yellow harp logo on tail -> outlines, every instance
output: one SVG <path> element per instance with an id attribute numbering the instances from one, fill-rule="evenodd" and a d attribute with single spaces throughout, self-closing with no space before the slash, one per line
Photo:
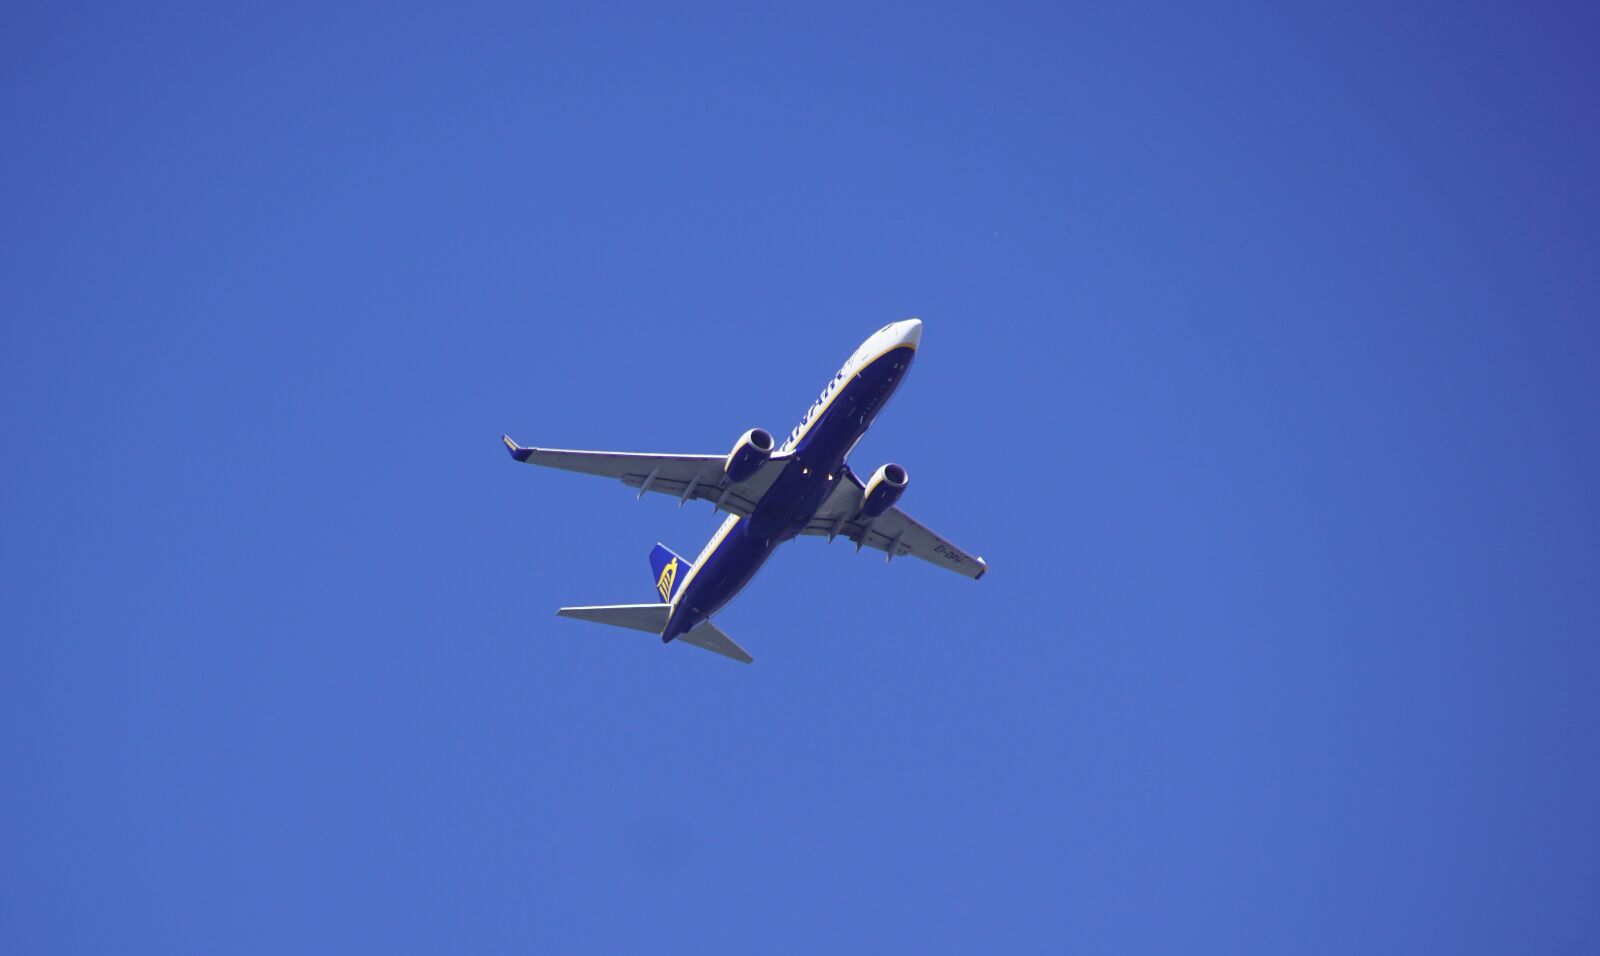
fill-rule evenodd
<path id="1" fill-rule="evenodd" d="M 668 602 L 678 569 L 679 561 L 677 557 L 673 557 L 664 567 L 658 580 L 658 589 L 664 602 Z"/>

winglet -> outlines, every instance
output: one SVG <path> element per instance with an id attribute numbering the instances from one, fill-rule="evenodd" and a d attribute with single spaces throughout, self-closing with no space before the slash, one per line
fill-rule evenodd
<path id="1" fill-rule="evenodd" d="M 980 569 L 976 575 L 974 575 L 974 580 L 981 579 L 988 569 L 986 561 L 979 556 L 976 560 L 980 568 Z"/>
<path id="2" fill-rule="evenodd" d="M 502 435 L 502 440 L 511 456 L 516 460 L 520 462 L 527 462 L 533 450 L 519 445 L 507 435 Z"/>

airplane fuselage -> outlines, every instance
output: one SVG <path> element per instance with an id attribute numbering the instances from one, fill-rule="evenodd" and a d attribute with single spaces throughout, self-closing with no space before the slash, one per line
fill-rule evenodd
<path id="1" fill-rule="evenodd" d="M 782 471 L 748 518 L 730 514 L 702 551 L 689 576 L 674 598 L 672 612 L 661 640 L 665 642 L 685 634 L 721 610 L 758 572 L 777 546 L 801 534 L 843 476 L 846 456 L 868 429 L 908 372 L 920 340 L 920 322 L 910 320 L 888 325 L 865 342 L 826 387 L 772 459 L 785 463 Z"/>

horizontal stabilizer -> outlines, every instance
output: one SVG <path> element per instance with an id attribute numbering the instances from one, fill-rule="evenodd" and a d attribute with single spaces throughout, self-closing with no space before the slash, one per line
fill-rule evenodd
<path id="1" fill-rule="evenodd" d="M 671 612 L 671 604 L 635 604 L 625 605 L 566 607 L 558 610 L 557 615 L 658 634 L 664 630 Z M 754 658 L 723 632 L 708 621 L 685 633 L 678 640 L 743 663 L 751 663 Z"/>
<path id="2" fill-rule="evenodd" d="M 670 604 L 648 604 L 566 607 L 558 610 L 557 615 L 643 631 L 659 635 L 665 629 L 671 609 Z"/>
<path id="3" fill-rule="evenodd" d="M 753 663 L 753 657 L 711 622 L 706 621 L 677 639 L 679 640 L 746 664 Z"/>

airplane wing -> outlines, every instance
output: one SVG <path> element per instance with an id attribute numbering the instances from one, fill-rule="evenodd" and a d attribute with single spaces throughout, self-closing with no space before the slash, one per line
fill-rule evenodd
<path id="1" fill-rule="evenodd" d="M 887 561 L 896 556 L 910 555 L 974 579 L 981 578 L 988 568 L 983 558 L 970 554 L 925 526 L 896 506 L 874 520 L 858 517 L 865 489 L 859 478 L 846 468 L 844 481 L 840 481 L 803 533 L 809 535 L 844 536 L 857 543 L 885 552 Z"/>
<path id="2" fill-rule="evenodd" d="M 724 470 L 727 455 L 643 454 L 639 453 L 550 449 L 520 446 L 508 436 L 501 437 L 512 457 L 521 462 L 616 479 L 631 487 L 639 488 L 638 498 L 647 491 L 673 495 L 681 502 L 692 500 L 711 500 L 720 509 L 748 518 L 787 462 L 781 460 L 768 460 L 746 481 L 728 484 Z"/>

